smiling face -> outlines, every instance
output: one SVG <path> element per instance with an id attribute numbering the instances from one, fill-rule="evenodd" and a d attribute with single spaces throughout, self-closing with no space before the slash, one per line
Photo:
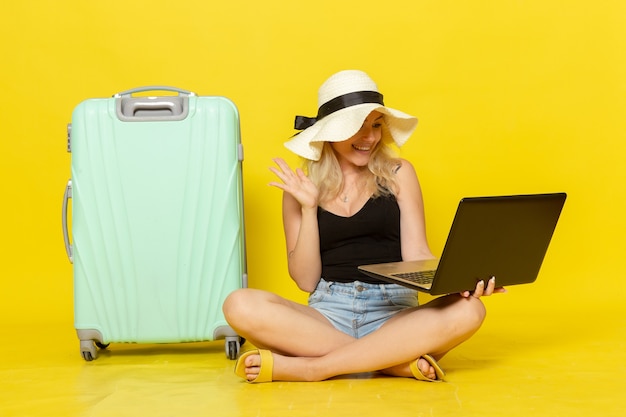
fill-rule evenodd
<path id="1" fill-rule="evenodd" d="M 367 117 L 358 132 L 349 139 L 339 142 L 332 142 L 330 144 L 335 153 L 340 164 L 351 164 L 360 167 L 366 166 L 368 164 L 371 154 L 382 138 L 383 114 L 374 110 Z"/>

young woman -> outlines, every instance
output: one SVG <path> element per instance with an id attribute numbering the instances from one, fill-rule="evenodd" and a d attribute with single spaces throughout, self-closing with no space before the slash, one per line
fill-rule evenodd
<path id="1" fill-rule="evenodd" d="M 320 87 L 318 95 L 318 114 L 316 118 L 296 117 L 296 128 L 302 131 L 284 145 L 305 159 L 305 169 L 293 169 L 278 157 L 271 169 L 278 179 L 270 184 L 283 191 L 283 219 L 287 250 L 289 274 L 301 289 L 310 293 L 308 305 L 302 305 L 268 292 L 252 289 L 237 290 L 228 297 L 223 308 L 227 322 L 258 349 L 243 353 L 236 365 L 235 373 L 250 382 L 284 381 L 317 381 L 344 374 L 377 371 L 390 375 L 433 381 L 443 380 L 444 374 L 437 362 L 450 350 L 467 339 L 479 329 L 485 316 L 485 308 L 480 298 L 497 292 L 494 279 L 479 283 L 474 291 L 440 297 L 420 307 L 414 290 L 372 279 L 359 272 L 357 266 L 364 264 L 433 258 L 426 237 L 422 194 L 416 173 L 410 162 L 393 156 L 391 144 L 403 145 L 417 126 L 417 118 L 385 106 L 375 83 L 362 71 L 349 70 L 334 74 Z"/>

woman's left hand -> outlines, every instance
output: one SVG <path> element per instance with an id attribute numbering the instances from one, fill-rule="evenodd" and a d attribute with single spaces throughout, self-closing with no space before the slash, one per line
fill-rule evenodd
<path id="1" fill-rule="evenodd" d="M 487 282 L 486 288 L 485 285 L 485 281 L 483 280 L 478 281 L 475 289 L 473 292 L 467 291 L 462 292 L 461 295 L 466 298 L 472 296 L 476 298 L 479 298 L 483 296 L 489 296 L 496 293 L 505 293 L 506 289 L 503 287 L 496 287 L 495 281 L 495 277 L 491 277 Z"/>

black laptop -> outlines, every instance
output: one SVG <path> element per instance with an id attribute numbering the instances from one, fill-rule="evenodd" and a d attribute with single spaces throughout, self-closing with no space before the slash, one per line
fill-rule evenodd
<path id="1" fill-rule="evenodd" d="M 474 290 L 478 281 L 495 277 L 497 287 L 535 282 L 566 199 L 566 193 L 542 194 L 462 198 L 460 202 L 441 256 L 439 260 L 394 262 L 359 266 L 359 270 L 370 276 L 434 295 L 448 294 Z"/>

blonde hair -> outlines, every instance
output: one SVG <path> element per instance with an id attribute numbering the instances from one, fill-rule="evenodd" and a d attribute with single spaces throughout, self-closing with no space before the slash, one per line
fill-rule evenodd
<path id="1" fill-rule="evenodd" d="M 392 146 L 394 142 L 384 122 L 381 140 L 372 152 L 368 165 L 368 177 L 366 183 L 366 189 L 371 193 L 373 198 L 397 194 L 397 179 L 395 174 L 401 165 L 401 161 L 396 154 Z M 338 197 L 343 187 L 343 176 L 336 156 L 329 142 L 324 142 L 319 161 L 305 160 L 304 169 L 311 180 L 317 187 L 319 191 L 319 202 L 323 203 Z"/>

